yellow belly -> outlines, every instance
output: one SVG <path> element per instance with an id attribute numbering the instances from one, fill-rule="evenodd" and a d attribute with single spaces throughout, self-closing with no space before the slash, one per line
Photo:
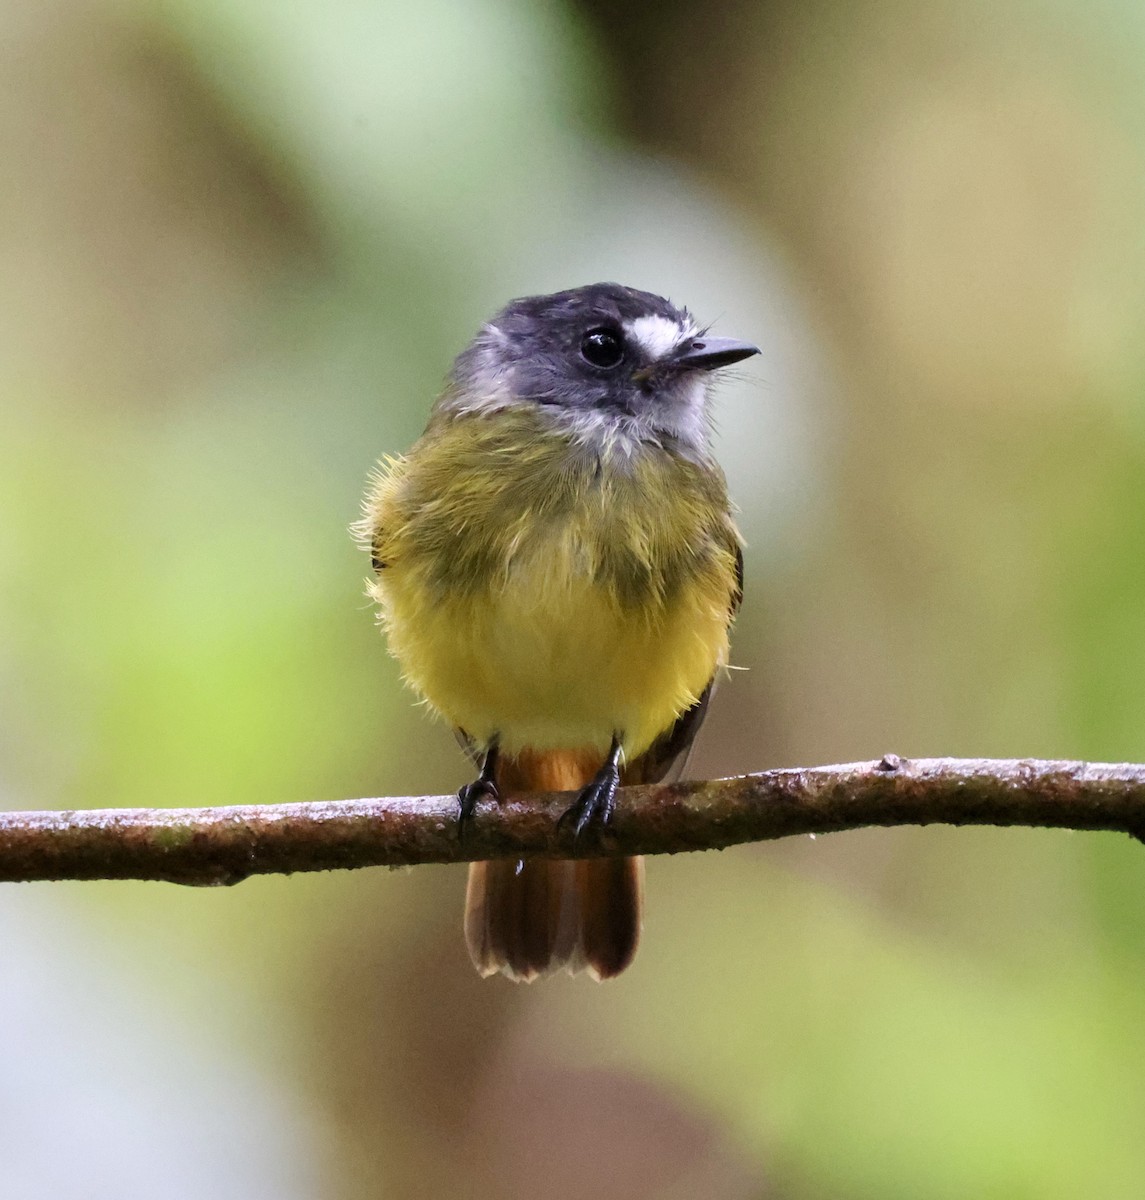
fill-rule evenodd
<path id="1" fill-rule="evenodd" d="M 474 595 L 435 602 L 414 571 L 395 570 L 384 577 L 384 611 L 392 651 L 402 664 L 408 680 L 447 720 L 483 744 L 497 737 L 504 750 L 592 747 L 605 753 L 615 732 L 621 735 L 626 756 L 637 756 L 695 702 L 727 655 L 728 605 L 713 604 L 710 590 L 696 582 L 682 587 L 669 603 L 649 609 L 625 609 L 612 595 L 569 566 L 568 553 L 555 546 L 556 553 L 538 553 L 516 567 L 497 588 Z"/>
<path id="2" fill-rule="evenodd" d="M 727 630 L 737 589 L 738 536 L 731 519 L 723 478 L 714 463 L 694 463 L 658 447 L 634 460 L 611 465 L 547 431 L 538 415 L 525 412 L 456 419 L 432 426 L 407 458 L 390 462 L 375 482 L 361 527 L 380 570 L 374 589 L 393 652 L 411 685 L 449 722 L 465 730 L 480 746 L 497 737 L 505 750 L 607 748 L 614 734 L 621 735 L 626 756 L 635 757 L 696 701 L 727 655 Z"/>

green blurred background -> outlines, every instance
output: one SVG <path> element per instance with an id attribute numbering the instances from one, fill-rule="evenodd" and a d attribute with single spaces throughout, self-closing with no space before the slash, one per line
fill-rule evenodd
<path id="1" fill-rule="evenodd" d="M 697 775 L 905 754 L 1145 758 L 1145 9 L 1127 1 L 752 3 L 319 0 L 4 0 L 0 5 L 0 802 L 11 808 L 244 803 L 447 791 L 468 773 L 447 732 L 410 703 L 364 599 L 365 560 L 346 534 L 373 459 L 411 443 L 450 361 L 482 320 L 511 296 L 611 278 L 666 294 L 764 349 L 720 393 L 719 446 L 749 541 L 747 595 L 733 643 L 738 671 L 720 692 L 692 766 Z M 439 867 L 261 879 L 214 891 L 145 883 L 4 886 L 0 891 L 0 1189 L 6 1197 L 67 1198 L 668 1197 L 913 1200 L 1123 1198 L 1145 1190 L 1145 853 L 1126 838 L 1058 832 L 911 829 L 847 834 L 650 862 L 645 944 L 631 972 L 605 987 L 563 977 L 529 988 L 474 976 L 459 933 L 464 870 Z"/>

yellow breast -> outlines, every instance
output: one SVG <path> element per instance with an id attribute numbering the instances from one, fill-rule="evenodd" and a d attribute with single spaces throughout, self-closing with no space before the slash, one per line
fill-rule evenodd
<path id="1" fill-rule="evenodd" d="M 409 682 L 439 713 L 482 744 L 498 736 L 504 750 L 592 747 L 605 752 L 614 733 L 622 735 L 626 755 L 636 756 L 697 699 L 727 655 L 727 632 L 736 590 L 737 539 L 722 477 L 714 464 L 695 464 L 658 448 L 621 463 L 602 462 L 548 430 L 529 413 L 497 413 L 456 419 L 429 431 L 406 459 L 391 464 L 375 486 L 365 521 L 380 568 L 375 589 L 391 646 Z"/>

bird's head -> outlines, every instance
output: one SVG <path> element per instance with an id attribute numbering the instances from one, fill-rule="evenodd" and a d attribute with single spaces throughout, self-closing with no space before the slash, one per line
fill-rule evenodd
<path id="1" fill-rule="evenodd" d="M 712 371 L 759 353 L 753 344 L 707 335 L 689 314 L 660 296 L 611 283 L 601 283 L 551 294 L 513 300 L 484 327 L 455 363 L 449 387 L 439 403 L 439 411 L 452 415 L 534 406 L 553 427 L 595 448 L 631 450 L 648 443 L 666 445 L 686 454 L 704 455 L 709 435 L 708 387 Z"/>

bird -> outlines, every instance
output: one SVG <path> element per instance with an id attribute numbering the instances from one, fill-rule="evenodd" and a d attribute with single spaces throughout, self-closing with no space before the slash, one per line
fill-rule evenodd
<path id="1" fill-rule="evenodd" d="M 723 472 L 711 454 L 711 385 L 717 371 L 761 352 L 754 344 L 710 335 L 687 310 L 656 294 L 608 282 L 512 300 L 484 325 L 456 359 L 421 437 L 405 455 L 383 459 L 372 475 L 356 531 L 372 557 L 370 588 L 389 647 L 410 687 L 453 728 L 479 774 L 458 792 L 460 837 L 481 803 L 534 792 L 571 791 L 578 797 L 562 818 L 578 840 L 608 827 L 620 784 L 657 782 L 677 775 L 708 708 L 714 684 L 728 663 L 729 631 L 743 595 L 743 550 Z M 643 921 L 644 863 L 635 857 L 589 857 L 573 860 L 534 858 L 470 863 L 464 925 L 468 953 L 480 973 L 526 983 L 564 968 L 605 981 L 623 972 L 635 955 Z"/>

